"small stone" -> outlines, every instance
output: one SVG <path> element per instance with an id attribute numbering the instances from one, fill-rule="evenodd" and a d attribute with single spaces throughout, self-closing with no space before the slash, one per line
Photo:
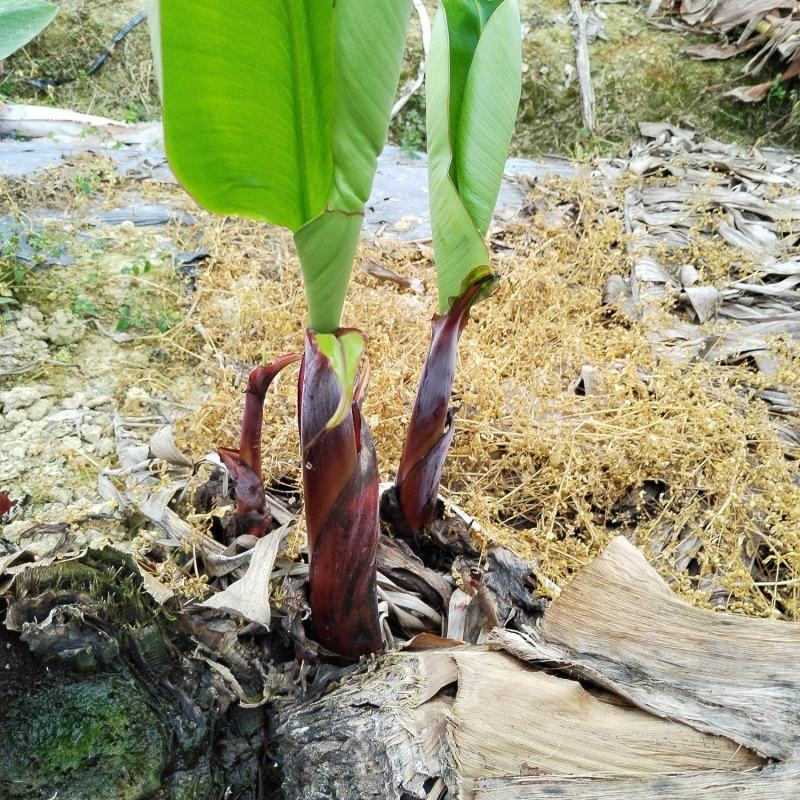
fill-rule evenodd
<path id="1" fill-rule="evenodd" d="M 53 404 L 47 398 L 40 398 L 28 407 L 27 412 L 27 417 L 29 420 L 36 421 L 43 419 L 49 412 Z"/>
<path id="2" fill-rule="evenodd" d="M 69 456 L 73 455 L 75 452 L 80 450 L 82 445 L 81 440 L 76 436 L 67 436 L 60 441 L 58 450 L 62 455 Z"/>
<path id="3" fill-rule="evenodd" d="M 51 343 L 57 346 L 73 344 L 81 340 L 85 334 L 86 330 L 86 326 L 84 322 L 75 316 L 71 311 L 64 309 L 60 309 L 53 315 L 47 328 L 47 336 Z"/>
<path id="4" fill-rule="evenodd" d="M 16 519 L 11 522 L 6 524 L 3 529 L 3 538 L 6 540 L 16 544 L 18 540 L 24 532 L 30 529 L 31 525 L 30 521 L 26 519 Z"/>
<path id="5" fill-rule="evenodd" d="M 14 409 L 6 412 L 5 417 L 8 423 L 12 425 L 16 425 L 28 419 L 25 410 L 21 409 Z"/>
<path id="6" fill-rule="evenodd" d="M 96 445 L 95 450 L 96 454 L 101 457 L 110 456 L 114 451 L 114 441 L 111 439 L 103 439 Z"/>
<path id="7" fill-rule="evenodd" d="M 113 398 L 109 395 L 98 395 L 85 401 L 85 406 L 90 409 L 95 409 L 102 406 L 111 405 L 113 402 Z"/>
<path id="8" fill-rule="evenodd" d="M 64 308 L 60 308 L 50 319 L 50 323 L 47 327 L 47 338 L 55 345 L 75 344 L 81 340 L 86 332 L 86 323 L 79 319 L 70 311 Z"/>
<path id="9" fill-rule="evenodd" d="M 142 405 L 145 405 L 151 402 L 151 398 L 149 394 L 141 388 L 133 385 L 126 393 L 126 400 L 130 403 L 138 403 Z"/>
<path id="10" fill-rule="evenodd" d="M 73 492 L 65 487 L 52 487 L 49 492 L 49 498 L 50 502 L 62 505 L 69 505 L 73 498 Z"/>
<path id="11" fill-rule="evenodd" d="M 5 392 L 0 392 L 0 403 L 7 411 L 15 409 L 26 408 L 30 406 L 42 397 L 40 387 L 32 385 L 30 386 L 17 386 Z"/>
<path id="12" fill-rule="evenodd" d="M 27 418 L 25 415 L 25 418 L 18 423 L 16 425 L 11 432 L 11 444 L 12 448 L 16 443 L 18 447 L 25 447 L 33 425 Z M 11 448 L 8 452 L 14 452 Z M 26 412 L 22 411 L 23 415 Z"/>
<path id="13" fill-rule="evenodd" d="M 53 439 L 62 438 L 71 434 L 74 430 L 74 424 L 69 422 L 60 422 L 53 424 L 51 423 L 48 427 L 48 435 Z"/>
<path id="14" fill-rule="evenodd" d="M 23 339 L 45 340 L 47 336 L 46 332 L 33 320 L 26 316 L 20 316 L 16 323 L 17 332 L 22 335 Z"/>
<path id="15" fill-rule="evenodd" d="M 86 441 L 90 443 L 95 443 L 99 441 L 102 435 L 103 431 L 101 427 L 97 425 L 83 425 L 81 428 L 81 437 Z"/>
<path id="16" fill-rule="evenodd" d="M 44 321 L 44 316 L 40 310 L 35 306 L 25 304 L 22 307 L 21 314 L 27 317 L 37 323 L 40 323 Z"/>
<path id="17" fill-rule="evenodd" d="M 82 392 L 78 392 L 70 397 L 64 398 L 61 403 L 62 408 L 67 409 L 75 409 L 84 408 L 86 404 L 86 395 Z"/>

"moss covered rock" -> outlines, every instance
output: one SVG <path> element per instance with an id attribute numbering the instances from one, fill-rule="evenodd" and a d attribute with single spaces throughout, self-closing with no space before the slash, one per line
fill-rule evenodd
<path id="1" fill-rule="evenodd" d="M 258 696 L 259 652 L 237 646 L 237 623 L 209 610 L 198 610 L 198 617 L 182 611 L 178 605 L 166 612 L 143 591 L 140 575 L 129 556 L 108 548 L 88 551 L 81 559 L 32 569 L 19 576 L 11 592 L 0 599 L 0 691 L 0 798 L 7 800 L 195 800 L 261 800 L 272 781 L 264 752 L 268 728 L 268 707 L 241 708 L 218 673 L 191 655 L 198 646 L 195 635 L 236 651 L 229 667 L 241 685 Z M 226 664 L 226 654 L 216 656 Z"/>
<path id="2" fill-rule="evenodd" d="M 145 696 L 130 679 L 115 675 L 86 676 L 72 683 L 64 674 L 44 674 L 33 690 L 6 697 L 0 711 L 0 784 L 2 797 L 21 798 L 57 797 L 61 800 L 138 800 L 158 791 L 168 758 L 168 735 Z"/>

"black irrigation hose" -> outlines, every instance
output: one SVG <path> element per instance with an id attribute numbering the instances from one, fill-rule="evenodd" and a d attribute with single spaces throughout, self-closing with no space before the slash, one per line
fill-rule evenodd
<path id="1" fill-rule="evenodd" d="M 91 76 L 100 69 L 113 52 L 116 46 L 135 28 L 145 20 L 147 16 L 146 12 L 141 12 L 135 16 L 114 36 L 110 42 L 92 64 L 87 71 L 87 76 Z M 25 79 L 25 83 L 36 88 L 47 88 L 61 86 L 73 82 L 76 78 L 65 78 L 60 78 L 34 79 L 33 78 Z"/>

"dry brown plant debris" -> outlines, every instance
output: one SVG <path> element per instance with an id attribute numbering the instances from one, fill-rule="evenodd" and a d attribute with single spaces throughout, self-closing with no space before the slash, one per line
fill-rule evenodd
<path id="1" fill-rule="evenodd" d="M 649 21 L 661 24 L 665 17 L 677 28 L 694 32 L 698 31 L 714 35 L 726 34 L 728 38 L 725 42 L 715 41 L 686 48 L 686 53 L 702 60 L 716 60 L 727 59 L 743 53 L 753 53 L 742 70 L 743 75 L 768 77 L 769 79 L 756 84 L 739 86 L 725 93 L 745 102 L 761 102 L 774 90 L 799 75 L 800 71 L 800 7 L 795 0 L 650 0 L 648 10 Z M 774 78 L 765 72 L 765 67 L 777 63 L 783 68 Z"/>
<path id="2" fill-rule="evenodd" d="M 640 546 L 678 594 L 700 606 L 723 607 L 753 615 L 798 619 L 800 580 L 800 495 L 797 462 L 800 434 L 796 430 L 800 362 L 793 339 L 796 292 L 773 288 L 786 277 L 769 269 L 798 259 L 791 253 L 798 230 L 798 167 L 778 153 L 744 153 L 664 127 L 644 130 L 655 138 L 625 158 L 604 163 L 594 177 L 549 180 L 532 187 L 527 218 L 493 232 L 494 258 L 503 278 L 495 296 L 477 307 L 463 338 L 456 385 L 457 433 L 444 479 L 444 494 L 479 520 L 491 542 L 508 546 L 533 562 L 540 576 L 562 585 L 620 532 Z M 170 355 L 170 373 L 181 365 L 199 391 L 213 387 L 200 407 L 180 423 L 179 446 L 196 456 L 238 440 L 243 376 L 250 366 L 301 347 L 304 303 L 292 241 L 273 229 L 245 221 L 215 218 L 192 207 L 198 225 L 173 226 L 169 232 L 177 249 L 206 248 L 212 255 L 199 268 L 185 299 L 186 317 L 157 341 Z M 344 321 L 367 331 L 373 376 L 365 411 L 374 431 L 383 480 L 393 478 L 429 336 L 435 281 L 429 243 L 404 243 L 382 236 L 364 242 L 360 255 L 426 287 L 421 295 L 356 268 Z M 265 411 L 265 475 L 296 481 L 298 468 L 294 377 L 288 372 L 270 393 Z M 91 166 L 84 160 L 57 172 L 62 192 L 43 182 L 5 183 L 5 195 L 20 213 L 39 205 L 79 212 L 83 198 L 74 189 L 74 174 Z M 103 186 L 109 208 L 128 189 L 149 200 L 188 206 L 176 186 L 108 177 Z M 757 186 L 758 204 L 747 209 L 704 202 L 701 188 L 747 194 L 743 179 Z M 777 249 L 766 258 L 736 245 L 735 233 L 759 233 L 758 225 L 775 238 Z M 701 323 L 688 291 L 692 286 L 712 288 L 717 294 L 715 312 Z M 656 216 L 670 209 L 664 189 L 678 192 L 679 219 Z M 781 219 L 770 219 L 769 204 L 780 201 L 790 209 Z M 163 368 L 154 363 L 150 379 L 161 386 Z"/>
<path id="3" fill-rule="evenodd" d="M 797 484 L 797 437 L 785 434 L 793 419 L 762 398 L 773 389 L 795 407 L 800 364 L 793 341 L 785 335 L 767 345 L 777 370 L 769 377 L 734 359 L 721 363 L 695 356 L 667 359 L 655 330 L 686 320 L 686 313 L 669 293 L 646 299 L 646 319 L 604 302 L 610 279 L 629 274 L 633 258 L 624 220 L 624 192 L 634 178 L 642 189 L 664 184 L 663 171 L 649 176 L 548 181 L 533 188 L 529 218 L 494 234 L 496 264 L 503 278 L 494 298 L 478 306 L 463 338 L 455 394 L 458 430 L 444 478 L 444 493 L 481 521 L 492 543 L 506 545 L 533 562 L 541 576 L 562 584 L 621 531 L 643 549 L 677 593 L 700 606 L 724 607 L 753 615 L 798 619 L 800 582 L 800 491 Z M 197 332 L 204 338 L 199 363 L 215 379 L 215 391 L 183 428 L 183 438 L 194 453 L 235 442 L 241 409 L 241 377 L 250 365 L 301 347 L 303 302 L 291 240 L 258 224 L 202 217 L 201 225 L 214 259 L 198 277 L 193 329 L 186 350 L 195 349 Z M 428 294 L 419 296 L 356 270 L 344 320 L 367 331 L 373 375 L 365 412 L 373 429 L 384 479 L 392 479 L 427 344 L 435 276 L 429 246 L 380 238 L 364 244 L 360 255 L 425 284 Z M 268 400 L 265 418 L 265 475 L 296 477 L 298 464 L 293 380 L 287 374 Z M 735 279 L 742 255 L 732 244 L 710 237 L 699 221 L 690 232 L 714 257 L 708 267 L 712 280 Z"/>
<path id="4" fill-rule="evenodd" d="M 409 798 L 476 800 L 546 800 L 557 796 L 579 800 L 650 800 L 654 798 L 795 798 L 800 767 L 796 759 L 800 733 L 795 703 L 800 682 L 800 628 L 796 624 L 702 611 L 678 600 L 639 551 L 620 535 L 564 589 L 534 626 L 493 629 L 486 645 L 464 645 L 428 634 L 415 637 L 406 647 L 353 674 L 329 693 L 281 710 L 276 736 L 284 770 L 286 797 Z"/>

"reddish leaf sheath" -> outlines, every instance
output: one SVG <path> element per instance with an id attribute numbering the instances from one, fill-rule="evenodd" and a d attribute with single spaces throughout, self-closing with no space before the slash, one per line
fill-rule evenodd
<path id="1" fill-rule="evenodd" d="M 256 367 L 250 372 L 246 392 L 240 442 L 239 456 L 243 462 L 253 470 L 259 479 L 261 478 L 261 431 L 263 423 L 263 408 L 266 393 L 270 385 L 279 372 L 290 364 L 300 359 L 300 354 L 294 353 L 279 357 L 269 365 Z"/>
<path id="2" fill-rule="evenodd" d="M 17 501 L 10 498 L 7 491 L 0 491 L 0 517 L 2 517 L 9 512 L 17 505 Z"/>
<path id="3" fill-rule="evenodd" d="M 233 481 L 237 504 L 237 513 L 243 515 L 252 512 L 264 513 L 266 499 L 264 487 L 260 477 L 240 456 L 236 451 L 223 448 L 218 448 L 217 452 L 220 458 Z"/>
<path id="4" fill-rule="evenodd" d="M 236 514 L 240 520 L 243 531 L 260 538 L 270 530 L 271 517 L 266 511 L 266 497 L 261 476 L 261 439 L 264 399 L 269 386 L 280 371 L 288 365 L 300 359 L 300 354 L 288 354 L 277 359 L 268 365 L 255 367 L 250 373 L 246 391 L 239 452 L 221 447 L 217 451 L 234 484 L 237 506 Z"/>
<path id="5" fill-rule="evenodd" d="M 309 590 L 315 638 L 325 648 L 340 655 L 352 658 L 382 650 L 382 640 L 377 610 L 378 470 L 371 436 L 356 398 L 342 422 L 330 430 L 325 429 L 340 403 L 342 389 L 327 357 L 320 352 L 314 332 L 308 331 L 298 387 L 298 398 L 306 520 L 310 561 Z M 353 397 L 361 398 L 358 389 Z M 346 331 L 339 329 L 337 337 Z"/>
<path id="6" fill-rule="evenodd" d="M 453 303 L 448 313 L 434 316 L 432 320 L 432 336 L 406 437 L 396 480 L 396 488 L 400 508 L 407 523 L 413 531 L 418 532 L 433 522 L 443 466 L 454 434 L 454 411 L 449 408 L 456 365 L 458 341 L 469 319 L 469 310 L 493 276 L 489 275 L 471 284 Z"/>

